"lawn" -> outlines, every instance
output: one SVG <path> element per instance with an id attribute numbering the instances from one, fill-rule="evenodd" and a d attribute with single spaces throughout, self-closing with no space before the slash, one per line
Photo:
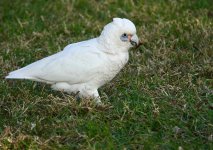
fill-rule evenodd
<path id="1" fill-rule="evenodd" d="M 143 0 L 139 1 L 133 0 L 114 1 L 54 0 L 17 0 L 13 1 L 1 0 L 0 5 L 0 125 L 0 149 L 122 149 L 172 149 L 176 150 L 189 149 L 213 149 L 213 0 Z M 10 81 L 3 79 L 9 72 L 24 66 L 37 60 L 60 51 L 68 44 L 99 36 L 105 24 L 110 23 L 113 17 L 121 17 L 128 18 L 135 23 L 138 35 L 144 43 L 138 50 L 130 50 L 130 60 L 123 70 L 109 83 L 98 90 L 102 98 L 103 106 L 96 107 L 90 100 L 77 101 L 71 96 L 64 93 L 52 91 L 48 85 L 29 81 Z"/>

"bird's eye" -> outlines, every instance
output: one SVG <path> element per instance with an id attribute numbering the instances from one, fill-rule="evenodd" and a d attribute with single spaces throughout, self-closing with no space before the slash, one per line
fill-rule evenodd
<path id="1" fill-rule="evenodd" d="M 124 34 L 122 34 L 120 38 L 123 42 L 127 42 L 128 40 L 128 36 L 125 32 Z"/>

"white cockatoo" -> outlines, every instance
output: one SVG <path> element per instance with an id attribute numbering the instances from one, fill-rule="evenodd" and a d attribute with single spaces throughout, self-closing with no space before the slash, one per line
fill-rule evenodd
<path id="1" fill-rule="evenodd" d="M 139 44 L 139 40 L 136 34 L 136 27 L 130 20 L 126 19 L 118 18 L 114 18 L 113 21 L 105 26 L 99 37 L 84 41 L 68 45 L 61 51 L 55 54 L 37 61 L 27 66 L 9 73 L 6 79 L 27 79 L 44 83 L 51 84 L 52 89 L 62 91 L 69 93 L 77 93 L 81 97 L 88 98 L 92 98 L 96 100 L 96 102 L 100 102 L 100 97 L 98 92 L 98 88 L 102 86 L 106 83 L 113 79 L 118 72 L 122 69 L 129 59 L 129 55 L 128 51 L 130 48 Z"/>

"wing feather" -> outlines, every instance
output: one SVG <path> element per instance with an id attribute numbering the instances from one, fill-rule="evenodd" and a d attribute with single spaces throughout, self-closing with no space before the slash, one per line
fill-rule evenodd
<path id="1" fill-rule="evenodd" d="M 94 78 L 103 64 L 103 58 L 100 57 L 101 53 L 101 51 L 97 49 L 97 41 L 94 39 L 87 41 L 68 45 L 63 51 L 35 62 L 27 66 L 16 71 L 10 73 L 8 77 L 17 76 L 32 80 L 44 82 L 48 83 L 63 82 L 68 82 L 71 84 L 81 83 L 86 82 Z"/>

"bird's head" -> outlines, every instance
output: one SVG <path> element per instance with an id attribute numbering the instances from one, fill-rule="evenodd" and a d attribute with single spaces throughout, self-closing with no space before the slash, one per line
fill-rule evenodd
<path id="1" fill-rule="evenodd" d="M 105 26 L 99 38 L 103 40 L 101 41 L 104 41 L 105 45 L 112 48 L 117 48 L 125 50 L 127 50 L 132 47 L 136 46 L 139 44 L 139 40 L 137 35 L 136 34 L 136 28 L 134 24 L 129 20 L 128 19 L 114 18 L 113 21 Z"/>

